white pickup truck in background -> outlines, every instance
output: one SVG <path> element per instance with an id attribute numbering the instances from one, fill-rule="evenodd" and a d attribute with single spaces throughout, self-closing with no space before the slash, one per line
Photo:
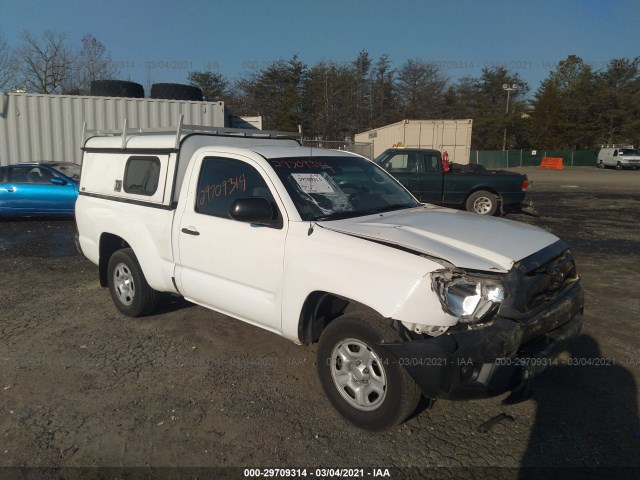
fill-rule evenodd
<path id="1" fill-rule="evenodd" d="M 83 161 L 76 212 L 79 249 L 99 267 L 100 284 L 109 287 L 115 305 L 123 313 L 133 317 L 152 313 L 160 292 L 167 292 L 281 335 L 299 344 L 318 343 L 317 369 L 322 387 L 338 412 L 357 425 L 368 430 L 381 431 L 402 421 L 414 411 L 421 395 L 431 398 L 465 398 L 495 395 L 524 387 L 531 376 L 543 370 L 564 340 L 580 333 L 584 294 L 567 244 L 544 230 L 509 220 L 490 218 L 418 202 L 404 187 L 374 163 L 355 154 L 306 147 L 275 132 L 222 130 L 180 124 L 173 134 L 153 132 L 90 134 L 83 146 Z"/>

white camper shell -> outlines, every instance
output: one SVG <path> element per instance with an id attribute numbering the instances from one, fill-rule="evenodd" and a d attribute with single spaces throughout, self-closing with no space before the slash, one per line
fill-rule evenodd
<path id="1" fill-rule="evenodd" d="M 178 128 L 173 130 L 161 129 L 127 130 L 126 120 L 123 130 L 87 130 L 86 125 L 83 134 L 83 166 L 80 189 L 84 194 L 124 199 L 139 202 L 169 206 L 177 202 L 187 166 L 196 151 L 202 147 L 219 146 L 246 147 L 251 146 L 301 146 L 297 138 L 301 134 L 256 130 L 209 127 L 183 124 L 181 115 Z M 160 173 L 156 185 L 130 184 L 123 183 L 132 164 L 145 159 L 155 164 Z M 147 179 L 151 178 L 155 179 L 155 175 L 150 175 Z M 141 188 L 144 193 L 141 198 Z"/>

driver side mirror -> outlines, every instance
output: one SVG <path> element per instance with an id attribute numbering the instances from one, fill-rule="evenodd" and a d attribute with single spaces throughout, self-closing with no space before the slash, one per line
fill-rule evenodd
<path id="1" fill-rule="evenodd" d="M 235 200 L 232 204 L 229 210 L 229 215 L 234 220 L 247 223 L 266 226 L 274 228 L 282 228 L 282 219 L 269 200 L 263 197 L 248 197 Z"/>

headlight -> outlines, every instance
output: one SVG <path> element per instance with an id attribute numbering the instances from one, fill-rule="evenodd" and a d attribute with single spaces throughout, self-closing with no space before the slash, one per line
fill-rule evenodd
<path id="1" fill-rule="evenodd" d="M 440 271 L 432 274 L 432 288 L 437 294 L 445 312 L 458 318 L 461 323 L 469 323 L 481 321 L 497 310 L 504 297 L 504 288 L 500 280 L 469 276 L 461 273 L 449 271 Z"/>

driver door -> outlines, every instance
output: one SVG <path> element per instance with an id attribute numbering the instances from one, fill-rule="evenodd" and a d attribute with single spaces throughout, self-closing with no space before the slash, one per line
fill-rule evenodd
<path id="1" fill-rule="evenodd" d="M 268 199 L 277 210 L 279 216 L 284 214 L 284 209 L 273 192 L 273 186 L 261 167 L 250 159 L 239 155 L 219 156 L 209 156 L 202 154 L 196 160 L 190 177 L 183 186 L 189 191 L 181 196 L 182 210 L 176 220 L 173 235 L 174 257 L 176 261 L 176 279 L 181 292 L 185 298 L 218 311 L 277 332 L 281 331 L 281 306 L 285 243 L 288 225 L 285 217 L 280 229 L 236 221 L 230 218 L 229 209 L 234 200 L 245 197 L 263 197 Z"/>

